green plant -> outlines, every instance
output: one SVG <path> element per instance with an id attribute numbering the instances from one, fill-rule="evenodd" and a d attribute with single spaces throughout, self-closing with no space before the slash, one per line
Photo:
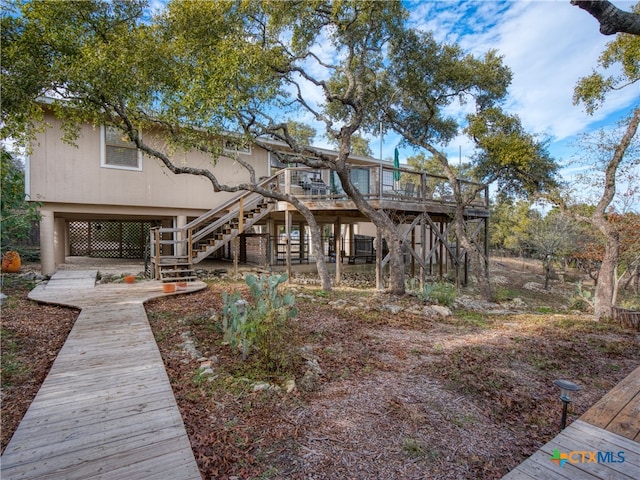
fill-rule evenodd
<path id="1" fill-rule="evenodd" d="M 223 306 L 222 319 L 223 341 L 229 344 L 234 350 L 241 346 L 243 360 L 246 360 L 251 345 L 251 341 L 247 324 L 248 310 L 246 301 L 242 299 L 240 294 L 236 292 L 230 295 L 223 291 Z"/>
<path id="2" fill-rule="evenodd" d="M 452 305 L 456 297 L 455 287 L 451 284 L 443 282 L 438 282 L 436 283 L 424 285 L 422 291 L 418 294 L 418 298 L 424 302 L 435 303 L 446 306 Z"/>
<path id="3" fill-rule="evenodd" d="M 297 313 L 294 296 L 290 293 L 280 293 L 279 286 L 287 280 L 287 274 L 266 277 L 262 276 L 248 275 L 244 281 L 249 287 L 253 302 L 247 302 L 237 293 L 229 295 L 223 294 L 223 306 L 222 327 L 224 334 L 224 341 L 228 342 L 232 348 L 241 348 L 244 361 L 251 351 L 255 353 L 258 361 L 267 371 L 274 372 L 286 371 L 295 356 L 295 344 L 296 330 L 291 320 Z"/>
<path id="4" fill-rule="evenodd" d="M 455 299 L 456 295 L 455 287 L 451 284 L 446 282 L 440 282 L 429 284 L 425 284 L 421 289 L 419 279 L 415 278 L 410 278 L 405 282 L 406 290 L 416 295 L 418 299 L 424 302 L 442 304 L 440 305 L 450 306 Z"/>
<path id="5" fill-rule="evenodd" d="M 505 301 L 509 301 L 519 296 L 519 292 L 514 289 L 500 286 L 496 288 L 495 297 L 496 301 L 500 302 Z"/>
<path id="6" fill-rule="evenodd" d="M 593 309 L 594 305 L 592 299 L 592 294 L 589 290 L 583 289 L 581 280 L 576 284 L 576 290 L 573 298 L 571 306 L 572 309 L 583 310 Z"/>
<path id="7" fill-rule="evenodd" d="M 409 456 L 413 458 L 417 458 L 422 457 L 425 453 L 424 446 L 417 440 L 412 438 L 404 437 L 403 440 L 403 447 L 405 451 Z"/>

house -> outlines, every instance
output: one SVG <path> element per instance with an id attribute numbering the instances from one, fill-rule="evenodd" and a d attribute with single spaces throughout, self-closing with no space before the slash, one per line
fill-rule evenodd
<path id="1" fill-rule="evenodd" d="M 27 195 L 41 204 L 41 260 L 43 274 L 52 274 L 67 256 L 127 258 L 148 258 L 150 276 L 167 280 L 188 276 L 193 264 L 208 258 L 239 259 L 243 262 L 270 264 L 308 261 L 310 249 L 304 219 L 289 203 L 271 201 L 251 192 L 239 193 L 215 192 L 210 182 L 203 177 L 173 174 L 157 159 L 144 155 L 116 129 L 104 126 L 82 125 L 74 145 L 63 142 L 62 123 L 52 115 L 46 114 L 47 127 L 36 136 L 27 165 Z M 173 162 L 199 168 L 209 168 L 223 184 L 236 185 L 248 181 L 248 173 L 236 159 L 240 158 L 252 166 L 265 185 L 296 195 L 312 210 L 326 237 L 323 247 L 327 260 L 376 262 L 375 229 L 343 193 L 338 179 L 330 172 L 282 164 L 275 155 L 257 145 L 242 145 L 227 142 L 223 155 L 214 166 L 209 156 L 195 151 L 176 151 Z M 366 157 L 352 157 L 352 181 L 375 207 L 394 212 L 400 229 L 404 231 L 413 271 L 416 265 L 443 273 L 453 251 L 448 226 L 453 208 L 446 179 L 407 169 L 393 169 L 393 164 Z M 469 221 L 486 224 L 488 205 L 485 191 L 468 211 Z M 145 143 L 163 146 L 162 135 L 143 131 Z M 286 155 L 286 146 L 273 144 Z"/>

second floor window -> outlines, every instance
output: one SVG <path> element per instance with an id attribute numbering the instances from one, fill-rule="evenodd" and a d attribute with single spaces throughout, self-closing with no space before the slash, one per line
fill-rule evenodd
<path id="1" fill-rule="evenodd" d="M 142 170 L 141 159 L 141 155 L 134 143 L 129 140 L 125 133 L 113 127 L 105 126 L 103 130 L 103 136 L 104 142 L 102 166 L 106 167 L 138 170 Z"/>

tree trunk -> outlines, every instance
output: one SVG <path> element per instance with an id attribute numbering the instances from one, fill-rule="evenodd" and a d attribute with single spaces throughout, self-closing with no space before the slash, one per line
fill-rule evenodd
<path id="1" fill-rule="evenodd" d="M 387 242 L 390 257 L 389 266 L 390 264 L 389 277 L 388 292 L 397 295 L 401 295 L 405 293 L 405 273 L 404 254 L 401 241 L 396 232 L 396 228 L 390 228 L 382 222 L 379 227 L 382 236 Z"/>
<path id="2" fill-rule="evenodd" d="M 550 282 L 552 268 L 551 267 L 551 260 L 550 256 L 546 256 L 543 262 L 545 274 L 545 278 L 544 289 L 548 291 Z"/>
<path id="3" fill-rule="evenodd" d="M 316 266 L 321 283 L 322 289 L 326 291 L 331 291 L 332 289 L 331 279 L 328 271 L 324 257 L 324 253 L 320 228 L 315 220 L 315 217 L 311 216 L 315 225 L 312 226 L 308 218 L 307 220 L 309 223 L 313 248 L 313 253 L 315 258 Z"/>
<path id="4" fill-rule="evenodd" d="M 613 227 L 607 224 L 609 232 L 606 234 L 605 251 L 598 276 L 598 282 L 596 286 L 594 298 L 594 311 L 596 320 L 603 320 L 612 318 L 612 310 L 614 298 L 615 278 L 615 270 L 618 264 L 619 252 L 619 236 Z"/>
<path id="5" fill-rule="evenodd" d="M 345 192 L 352 200 L 360 212 L 367 216 L 380 232 L 382 236 L 386 241 L 390 257 L 390 270 L 388 292 L 395 295 L 403 295 L 405 292 L 405 268 L 402 247 L 402 241 L 398 231 L 397 227 L 392 220 L 384 211 L 374 209 L 356 188 L 352 185 L 348 169 L 344 168 L 336 171 Z M 381 245 L 377 246 L 380 250 Z"/>
<path id="6" fill-rule="evenodd" d="M 450 166 L 446 158 L 434 148 L 431 153 L 435 155 L 441 163 L 446 175 L 453 190 L 456 201 L 456 206 L 454 220 L 456 236 L 462 247 L 468 254 L 472 273 L 475 276 L 480 293 L 485 300 L 490 301 L 494 300 L 493 290 L 490 283 L 489 267 L 488 262 L 473 242 L 466 228 L 464 213 L 467 202 L 461 190 L 460 185 L 454 171 Z M 470 192 L 470 197 L 475 198 L 475 192 Z M 460 257 L 459 253 L 456 254 Z"/>
<path id="7" fill-rule="evenodd" d="M 292 204 L 304 217 L 310 229 L 313 253 L 315 259 L 317 271 L 321 282 L 322 289 L 326 291 L 332 291 L 332 286 L 331 279 L 325 262 L 321 231 L 313 213 L 301 202 L 295 196 L 290 196 L 289 199 Z"/>
<path id="8" fill-rule="evenodd" d="M 620 250 L 620 237 L 618 231 L 606 216 L 606 210 L 613 200 L 616 190 L 616 172 L 640 124 L 640 108 L 636 108 L 629 120 L 627 127 L 619 144 L 615 147 L 613 155 L 605 170 L 605 183 L 602 196 L 591 217 L 591 222 L 605 236 L 605 252 L 598 275 L 598 282 L 596 286 L 594 302 L 595 318 L 599 320 L 611 318 L 614 298 L 615 278 L 615 272 L 618 265 Z"/>
<path id="9" fill-rule="evenodd" d="M 612 35 L 620 32 L 635 35 L 640 35 L 640 15 L 634 13 L 621 10 L 616 7 L 608 0 L 571 0 L 571 4 L 579 7 L 590 13 L 593 17 L 597 19 L 600 25 L 600 32 L 604 35 Z"/>

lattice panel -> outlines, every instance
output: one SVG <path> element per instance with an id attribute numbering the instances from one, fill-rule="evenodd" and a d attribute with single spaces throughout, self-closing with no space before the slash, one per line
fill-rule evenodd
<path id="1" fill-rule="evenodd" d="M 85 256 L 103 258 L 143 258 L 146 244 L 151 226 L 151 222 L 129 221 L 79 221 L 69 223 L 69 232 L 70 252 L 71 256 Z"/>

